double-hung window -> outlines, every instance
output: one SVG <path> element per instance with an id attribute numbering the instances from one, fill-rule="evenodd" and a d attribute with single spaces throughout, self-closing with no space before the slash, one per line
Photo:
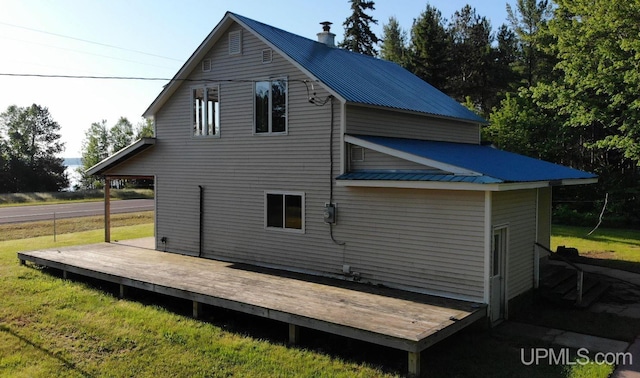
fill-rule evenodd
<path id="1" fill-rule="evenodd" d="M 277 79 L 279 80 L 261 81 L 255 82 L 254 89 L 254 133 L 259 134 L 274 134 L 287 132 L 287 111 L 288 91 L 286 79 Z"/>
<path id="2" fill-rule="evenodd" d="M 304 214 L 305 202 L 303 193 L 273 192 L 265 192 L 265 227 L 269 229 L 292 230 L 290 231 L 304 232 Z"/>
<path id="3" fill-rule="evenodd" d="M 193 137 L 220 137 L 220 111 L 219 86 L 215 85 L 206 85 L 208 86 L 193 87 L 191 93 L 192 132 Z"/>

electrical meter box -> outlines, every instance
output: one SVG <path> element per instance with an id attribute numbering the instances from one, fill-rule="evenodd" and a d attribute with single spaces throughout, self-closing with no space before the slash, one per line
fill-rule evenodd
<path id="1" fill-rule="evenodd" d="M 324 213 L 324 222 L 326 223 L 335 224 L 336 222 L 336 208 L 335 204 L 325 204 Z"/>

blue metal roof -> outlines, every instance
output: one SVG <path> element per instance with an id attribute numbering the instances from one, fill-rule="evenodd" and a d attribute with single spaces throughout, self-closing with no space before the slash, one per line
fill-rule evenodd
<path id="1" fill-rule="evenodd" d="M 409 154 L 458 167 L 481 174 L 498 182 L 525 182 L 548 181 L 579 179 L 595 179 L 596 175 L 564 166 L 482 145 L 444 142 L 369 136 L 359 136 L 353 136 L 364 141 Z"/>
<path id="2" fill-rule="evenodd" d="M 338 48 L 332 48 L 320 43 L 256 21 L 236 14 L 230 13 L 236 19 L 271 43 L 280 51 L 299 64 L 315 77 L 349 102 L 418 112 L 479 123 L 486 123 L 486 121 L 453 99 L 395 63 Z"/>

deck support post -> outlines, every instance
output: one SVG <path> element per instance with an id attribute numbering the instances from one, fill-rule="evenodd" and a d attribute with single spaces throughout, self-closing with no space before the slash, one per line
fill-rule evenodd
<path id="1" fill-rule="evenodd" d="M 199 302 L 194 300 L 193 303 L 193 308 L 192 312 L 193 318 L 198 319 L 200 316 L 202 312 L 202 303 Z"/>
<path id="2" fill-rule="evenodd" d="M 127 291 L 127 287 L 123 284 L 119 284 L 119 298 L 121 299 L 125 298 L 126 292 Z"/>
<path id="3" fill-rule="evenodd" d="M 105 242 L 108 243 L 110 242 L 110 228 L 111 224 L 110 213 L 110 189 L 111 179 L 107 176 L 105 176 L 104 197 L 104 211 L 105 233 Z"/>
<path id="4" fill-rule="evenodd" d="M 67 270 L 63 270 L 62 273 L 64 281 L 65 280 L 69 279 L 68 278 L 68 272 Z"/>
<path id="5" fill-rule="evenodd" d="M 26 260 L 22 259 L 20 259 L 20 264 L 21 266 L 25 266 L 26 264 Z"/>
<path id="6" fill-rule="evenodd" d="M 421 352 L 408 352 L 408 376 L 411 377 L 420 377 L 420 363 L 421 365 L 420 356 Z"/>
<path id="7" fill-rule="evenodd" d="M 300 333 L 300 327 L 294 324 L 289 323 L 289 339 L 288 343 L 291 345 L 295 345 L 299 343 Z"/>

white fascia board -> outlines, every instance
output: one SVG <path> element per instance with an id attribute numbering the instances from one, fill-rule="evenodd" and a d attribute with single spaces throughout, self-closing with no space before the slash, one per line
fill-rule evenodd
<path id="1" fill-rule="evenodd" d="M 228 12 L 223 18 L 209 34 L 187 60 L 179 70 L 143 114 L 142 116 L 146 118 L 154 116 L 155 114 L 182 84 L 181 80 L 186 78 L 185 76 L 189 74 L 199 63 L 201 59 L 213 46 L 220 38 L 222 34 L 221 30 L 226 30 L 231 23 L 235 18 Z"/>
<path id="2" fill-rule="evenodd" d="M 481 173 L 469 170 L 449 164 L 403 152 L 377 144 L 363 140 L 353 136 L 347 135 L 345 138 L 345 142 L 353 144 L 382 153 L 419 164 L 439 169 L 446 172 L 450 172 L 457 175 L 474 176 L 482 176 Z"/>
<path id="3" fill-rule="evenodd" d="M 394 188 L 434 189 L 449 190 L 486 191 L 494 192 L 520 190 L 550 187 L 549 181 L 514 183 L 500 183 L 486 184 L 462 182 L 419 181 L 382 180 L 347 180 L 336 180 L 337 186 L 344 187 L 371 187 Z"/>
<path id="4" fill-rule="evenodd" d="M 562 186 L 576 185 L 593 184 L 598 182 L 598 178 L 591 178 L 587 179 L 568 179 L 562 180 Z"/>
<path id="5" fill-rule="evenodd" d="M 499 191 L 499 184 L 478 184 L 463 182 L 450 182 L 428 181 L 408 181 L 386 180 L 336 180 L 336 185 L 340 187 L 368 187 L 391 188 L 402 188 L 425 189 L 450 190 L 484 191 Z"/>

